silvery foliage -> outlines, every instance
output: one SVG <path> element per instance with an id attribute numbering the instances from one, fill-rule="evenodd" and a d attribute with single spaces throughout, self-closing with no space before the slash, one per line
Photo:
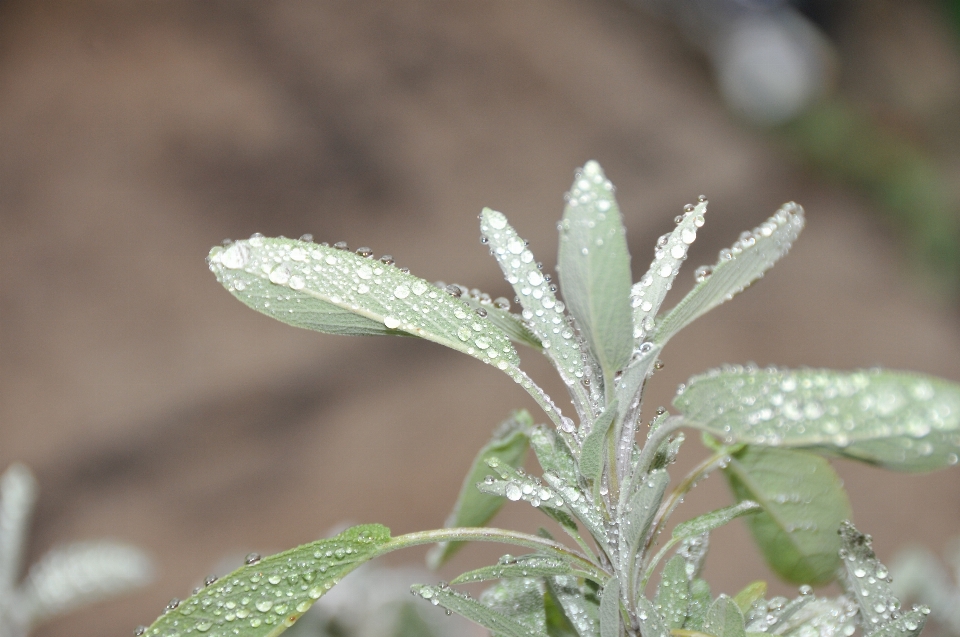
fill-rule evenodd
<path id="1" fill-rule="evenodd" d="M 37 497 L 37 483 L 28 468 L 20 464 L 13 464 L 0 478 L 0 637 L 24 637 L 32 627 L 52 617 L 88 603 L 93 603 L 144 585 L 152 579 L 153 567 L 148 557 L 140 550 L 127 545 L 109 541 L 78 542 L 54 547 L 30 568 L 25 578 L 20 580 L 32 511 Z"/>
<path id="2" fill-rule="evenodd" d="M 839 455 L 901 471 L 928 471 L 957 464 L 960 451 L 960 386 L 913 373 L 867 370 L 847 372 L 731 365 L 693 377 L 678 389 L 673 413 L 643 404 L 644 388 L 659 368 L 662 349 L 682 328 L 754 283 L 787 252 L 805 224 L 802 207 L 790 202 L 719 254 L 717 263 L 694 270 L 695 285 L 677 305 L 665 312 L 661 307 L 706 217 L 707 199 L 685 206 L 673 230 L 657 239 L 649 269 L 634 283 L 622 220 L 612 185 L 596 162 L 589 162 L 576 175 L 559 225 L 558 280 L 547 273 L 503 214 L 486 208 L 480 215 L 481 235 L 511 286 L 520 312 L 511 311 L 511 301 L 457 285 L 431 284 L 365 247 L 351 253 L 345 245 L 255 236 L 211 249 L 207 263 L 224 287 L 247 306 L 294 326 L 335 334 L 412 336 L 443 344 L 505 372 L 537 401 L 550 422 L 538 425 L 526 411 L 514 412 L 500 425 L 472 463 L 445 528 L 392 537 L 387 527 L 369 523 L 246 565 L 182 601 L 174 600 L 155 623 L 135 634 L 159 637 L 276 635 L 293 624 L 338 581 L 366 561 L 395 549 L 436 543 L 427 560 L 435 568 L 449 560 L 466 541 L 493 541 L 521 547 L 529 552 L 462 574 L 448 584 L 413 586 L 413 594 L 482 625 L 498 636 L 641 637 L 746 637 L 748 632 L 803 637 L 850 637 L 858 628 L 867 637 L 914 637 L 926 621 L 926 607 L 902 610 L 868 538 L 852 527 L 850 502 L 827 458 Z M 765 599 L 766 585 L 756 581 L 734 596 L 715 595 L 700 574 L 712 530 L 742 515 L 773 572 L 801 586 L 798 597 Z M 670 518 L 691 488 L 714 471 L 725 475 L 735 503 L 674 525 Z M 547 356 L 570 392 L 567 413 L 522 370 L 515 345 L 529 346 Z M 487 526 L 503 503 L 527 502 L 552 520 L 554 530 L 533 535 Z M 686 437 L 681 428 L 700 430 L 709 455 L 687 475 L 673 482 L 668 471 Z M 817 597 L 811 587 L 837 580 L 844 591 L 839 597 Z M 456 585 L 496 581 L 477 598 Z M 531 447 L 543 472 L 537 476 L 522 469 Z M 650 419 L 643 433 L 641 413 Z"/>
<path id="3" fill-rule="evenodd" d="M 890 572 L 894 578 L 893 589 L 898 598 L 913 600 L 926 604 L 931 608 L 937 624 L 949 634 L 960 635 L 960 537 L 954 537 L 944 552 L 942 563 L 929 549 L 919 546 L 912 546 L 904 549 L 896 554 L 890 566 Z"/>

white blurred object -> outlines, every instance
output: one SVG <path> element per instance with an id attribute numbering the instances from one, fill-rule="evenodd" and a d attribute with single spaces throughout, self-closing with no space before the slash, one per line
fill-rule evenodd
<path id="1" fill-rule="evenodd" d="M 23 582 L 18 584 L 31 516 L 37 493 L 36 481 L 25 465 L 13 464 L 0 478 L 0 637 L 24 637 L 32 627 L 44 620 L 84 604 L 101 600 L 146 584 L 153 576 L 153 567 L 148 557 L 137 548 L 105 540 L 70 544 L 52 549 L 33 566 Z"/>

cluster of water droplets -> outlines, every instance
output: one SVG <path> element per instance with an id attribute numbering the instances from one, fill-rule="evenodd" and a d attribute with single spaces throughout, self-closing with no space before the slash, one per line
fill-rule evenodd
<path id="1" fill-rule="evenodd" d="M 671 288 L 682 264 L 686 259 L 689 246 L 695 241 L 698 229 L 703 226 L 708 202 L 702 194 L 697 205 L 687 204 L 682 215 L 675 218 L 677 225 L 672 232 L 662 235 L 656 242 L 654 258 L 648 270 L 631 289 L 631 303 L 633 310 L 634 337 L 639 345 L 653 330 L 655 317 L 667 293 Z"/>
<path id="2" fill-rule="evenodd" d="M 452 583 L 457 584 L 486 581 L 496 579 L 504 579 L 520 577 L 538 577 L 551 576 L 560 573 L 569 573 L 570 569 L 567 563 L 557 558 L 534 553 L 517 557 L 508 554 L 501 557 L 496 564 L 465 573 L 454 579 Z"/>
<path id="3" fill-rule="evenodd" d="M 245 567 L 223 578 L 207 578 L 205 586 L 185 601 L 171 600 L 160 619 L 150 628 L 139 627 L 134 634 L 150 637 L 182 637 L 195 634 L 223 637 L 231 637 L 263 627 L 266 633 L 273 627 L 290 626 L 345 575 L 369 557 L 376 547 L 389 539 L 389 530 L 377 524 L 353 528 L 334 538 L 313 543 L 261 561 L 258 555 L 248 556 Z"/>
<path id="4" fill-rule="evenodd" d="M 548 275 L 543 274 L 527 244 L 509 224 L 504 214 L 486 208 L 481 215 L 481 231 L 489 244 L 491 252 L 498 262 L 507 280 L 512 286 L 523 309 L 521 314 L 528 327 L 540 340 L 543 347 L 568 385 L 575 383 L 584 377 L 583 362 L 579 338 L 565 312 L 565 305 L 555 297 L 555 288 Z"/>
<path id="5" fill-rule="evenodd" d="M 539 478 L 527 475 L 522 469 L 517 469 L 503 462 L 494 456 L 487 460 L 487 465 L 501 476 L 499 480 L 489 475 L 477 486 L 480 491 L 489 494 L 504 497 L 511 501 L 524 500 L 536 508 L 542 505 L 554 508 L 564 508 L 563 498 L 553 489 L 543 484 Z"/>
<path id="6" fill-rule="evenodd" d="M 715 369 L 693 379 L 676 403 L 692 421 L 710 424 L 710 429 L 729 440 L 738 440 L 756 444 L 831 445 L 844 448 L 856 443 L 897 438 L 901 461 L 926 457 L 949 446 L 946 464 L 956 464 L 960 445 L 960 396 L 938 380 L 910 374 L 877 370 L 839 373 L 828 370 L 786 370 L 733 365 Z"/>
<path id="7" fill-rule="evenodd" d="M 373 252 L 365 247 L 354 253 L 320 244 L 284 239 L 268 239 L 255 234 L 251 239 L 212 249 L 208 260 L 211 268 L 223 285 L 257 309 L 286 322 L 297 322 L 299 315 L 309 313 L 314 304 L 320 302 L 379 323 L 383 330 L 399 330 L 450 346 L 505 370 L 516 366 L 519 360 L 513 347 L 503 333 L 468 306 L 436 287 L 393 266 L 391 258 L 373 259 Z M 302 319 L 307 326 L 324 331 L 343 331 L 336 324 L 324 330 L 324 325 L 309 324 L 309 320 L 322 321 L 322 313 L 317 313 L 321 318 Z"/>

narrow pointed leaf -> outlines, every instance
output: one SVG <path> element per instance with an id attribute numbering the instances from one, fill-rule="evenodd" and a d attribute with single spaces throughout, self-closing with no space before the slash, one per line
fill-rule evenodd
<path id="1" fill-rule="evenodd" d="M 579 345 L 564 309 L 564 304 L 556 299 L 549 283 L 538 268 L 533 255 L 502 213 L 485 208 L 481 214 L 481 231 L 488 241 L 493 255 L 497 260 L 508 282 L 512 285 L 523 308 L 523 317 L 529 321 L 528 325 L 541 342 L 545 353 L 555 366 L 566 383 L 578 387 L 583 374 L 583 362 Z"/>
<path id="2" fill-rule="evenodd" d="M 635 559 L 648 532 L 652 521 L 663 499 L 663 495 L 670 480 L 669 476 L 665 470 L 656 470 L 649 473 L 629 500 L 621 515 L 621 530 L 623 545 L 626 555 L 630 556 L 631 561 Z"/>
<path id="3" fill-rule="evenodd" d="M 548 585 L 544 587 L 544 593 L 543 598 L 544 602 L 546 625 L 546 631 L 549 637 L 582 637 L 566 613 L 561 602 L 554 593 L 553 588 Z M 549 582 L 548 578 L 545 582 Z"/>
<path id="4" fill-rule="evenodd" d="M 558 254 L 558 272 L 564 297 L 600 366 L 608 383 L 612 383 L 614 373 L 626 365 L 633 351 L 632 322 L 629 299 L 631 283 L 630 261 L 621 214 L 615 200 L 612 186 L 597 162 L 589 161 L 571 187 L 560 230 L 560 240 Z"/>
<path id="5" fill-rule="evenodd" d="M 446 522 L 446 527 L 481 527 L 486 525 L 496 514 L 504 503 L 504 498 L 480 492 L 475 485 L 491 473 L 488 463 L 491 458 L 497 458 L 501 463 L 511 467 L 517 467 L 523 464 L 529 444 L 529 432 L 533 425 L 531 415 L 523 409 L 515 412 L 497 428 L 492 438 L 477 454 L 469 471 L 462 484 L 459 496 L 452 512 Z M 445 542 L 437 545 L 428 555 L 428 563 L 431 568 L 438 568 L 463 546 L 464 542 Z"/>
<path id="6" fill-rule="evenodd" d="M 671 232 L 660 237 L 655 247 L 655 255 L 648 270 L 631 289 L 631 303 L 633 310 L 633 334 L 636 346 L 640 347 L 646 338 L 652 334 L 655 328 L 655 319 L 667 293 L 671 288 L 687 255 L 688 248 L 696 238 L 698 228 L 702 226 L 707 208 L 707 201 L 702 201 L 694 207 L 686 209 L 675 229 Z"/>
<path id="7" fill-rule="evenodd" d="M 563 610 L 564 614 L 577 631 L 580 637 L 596 637 L 599 630 L 599 600 L 595 590 L 585 584 L 581 585 L 576 578 L 568 576 L 559 576 L 546 579 L 546 588 Z"/>
<path id="8" fill-rule="evenodd" d="M 400 269 L 350 252 L 302 241 L 254 237 L 248 240 L 238 241 L 225 248 L 213 247 L 208 258 L 209 267 L 228 291 L 253 309 L 295 326 L 328 333 L 354 335 L 412 335 L 436 342 L 479 359 L 504 370 L 519 365 L 518 355 L 506 335 L 491 322 L 479 316 L 472 308 L 431 284 Z"/>
<path id="9" fill-rule="evenodd" d="M 29 469 L 24 465 L 15 462 L 0 477 L 0 598 L 11 594 L 21 573 L 22 559 L 26 552 L 25 542 L 38 490 L 36 481 Z"/>
<path id="10" fill-rule="evenodd" d="M 531 444 L 540 465 L 544 472 L 551 471 L 555 473 L 568 483 L 575 483 L 577 478 L 575 461 L 570 450 L 567 446 L 565 441 L 550 428 L 539 426 L 533 429 L 531 433 Z"/>
<path id="11" fill-rule="evenodd" d="M 678 629 L 683 628 L 690 603 L 690 583 L 687 578 L 685 570 L 685 561 L 682 556 L 676 555 L 664 566 L 661 575 L 661 579 L 654 602 L 657 608 L 663 617 L 668 629 Z"/>
<path id="12" fill-rule="evenodd" d="M 528 326 L 522 317 L 505 309 L 498 307 L 489 301 L 484 302 L 469 294 L 462 294 L 459 298 L 476 311 L 480 309 L 480 313 L 485 313 L 488 320 L 503 331 L 512 341 L 537 349 L 542 351 L 542 342 Z M 456 286 L 463 290 L 463 286 Z"/>
<path id="13" fill-rule="evenodd" d="M 708 612 L 711 606 L 711 592 L 709 584 L 705 580 L 698 578 L 691 580 L 690 591 L 691 597 L 687 620 L 684 624 L 684 629 L 698 631 L 702 630 Z"/>
<path id="14" fill-rule="evenodd" d="M 536 630 L 464 594 L 447 587 L 420 585 L 415 585 L 411 589 L 414 593 L 429 601 L 458 614 L 488 629 L 497 637 L 530 637 L 545 636 L 545 632 Z"/>
<path id="15" fill-rule="evenodd" d="M 674 403 L 684 416 L 686 423 L 732 442 L 822 450 L 893 469 L 909 471 L 928 471 L 956 464 L 960 450 L 960 385 L 936 378 L 911 373 L 875 370 L 851 372 L 807 369 L 793 370 L 731 366 L 692 378 Z"/>
<path id="16" fill-rule="evenodd" d="M 452 580 L 450 584 L 458 584 L 503 579 L 533 578 L 562 575 L 572 575 L 574 571 L 567 561 L 553 557 L 536 554 L 532 554 L 506 560 L 502 560 L 497 564 L 479 568 L 462 574 Z"/>
<path id="17" fill-rule="evenodd" d="M 594 423 L 589 433 L 584 439 L 579 460 L 580 473 L 589 480 L 591 484 L 597 484 L 600 480 L 604 464 L 604 458 L 607 447 L 607 435 L 617 415 L 618 404 L 616 398 L 603 412 Z"/>
<path id="18" fill-rule="evenodd" d="M 728 523 L 734 519 L 743 515 L 760 512 L 761 507 L 758 503 L 748 500 L 742 500 L 738 504 L 715 510 L 679 524 L 674 528 L 672 537 L 682 539 L 702 535 Z"/>
<path id="19" fill-rule="evenodd" d="M 704 621 L 702 632 L 719 637 L 746 637 L 743 615 L 735 602 L 730 597 L 721 594 L 711 606 Z"/>
<path id="20" fill-rule="evenodd" d="M 54 548 L 46 554 L 31 568 L 22 588 L 21 602 L 26 608 L 26 614 L 35 623 L 85 604 L 94 602 L 144 586 L 152 579 L 154 571 L 152 563 L 145 553 L 135 547 L 106 541 L 94 542 L 80 542 Z"/>
<path id="21" fill-rule="evenodd" d="M 543 585 L 541 580 L 534 578 L 504 580 L 484 591 L 480 597 L 480 602 L 492 610 L 516 621 L 526 627 L 531 635 L 540 635 L 546 633 L 546 625 L 545 608 L 543 598 Z"/>
<path id="22" fill-rule="evenodd" d="M 771 568 L 783 578 L 794 583 L 817 585 L 832 581 L 840 564 L 838 554 L 840 539 L 836 532 L 842 521 L 851 517 L 851 508 L 840 479 L 826 460 L 809 452 L 772 448 L 748 447 L 734 456 L 724 472 L 736 497 L 740 500 L 751 500 L 760 504 L 764 510 L 747 518 L 746 522 Z"/>
<path id="23" fill-rule="evenodd" d="M 636 600 L 640 623 L 640 629 L 641 637 L 670 637 L 670 630 L 657 607 L 649 600 L 641 594 Z"/>
<path id="24" fill-rule="evenodd" d="M 923 629 L 927 618 L 927 614 L 924 609 L 914 609 L 905 612 L 896 619 L 892 619 L 873 632 L 868 633 L 869 637 L 917 637 Z"/>
<path id="25" fill-rule="evenodd" d="M 620 637 L 621 616 L 620 613 L 620 584 L 618 578 L 614 577 L 604 586 L 600 597 L 599 618 L 599 629 L 600 637 Z"/>
<path id="26" fill-rule="evenodd" d="M 579 488 L 569 485 L 557 476 L 548 472 L 543 477 L 545 482 L 559 495 L 567 510 L 589 530 L 590 534 L 605 550 L 609 550 L 604 523 L 603 514 L 597 507 Z M 549 504 L 554 507 L 556 499 Z"/>
<path id="27" fill-rule="evenodd" d="M 702 535 L 685 539 L 677 551 L 677 555 L 683 557 L 685 561 L 685 571 L 689 580 L 692 582 L 702 571 L 709 548 L 709 534 L 702 534 Z"/>
<path id="28" fill-rule="evenodd" d="M 269 557 L 236 570 L 183 601 L 160 617 L 143 634 L 147 637 L 176 637 L 189 629 L 209 637 L 235 637 L 233 629 L 239 629 L 244 637 L 270 637 L 280 634 L 296 621 L 310 606 L 352 570 L 379 554 L 380 548 L 390 540 L 389 528 L 374 524 L 352 527 L 332 538 L 316 541 Z"/>
<path id="29" fill-rule="evenodd" d="M 804 225 L 803 209 L 795 203 L 788 203 L 765 222 L 750 232 L 746 233 L 729 249 L 722 251 L 719 261 L 711 268 L 701 269 L 697 271 L 698 284 L 658 323 L 652 341 L 662 344 L 697 318 L 736 295 L 760 277 L 788 252 Z"/>

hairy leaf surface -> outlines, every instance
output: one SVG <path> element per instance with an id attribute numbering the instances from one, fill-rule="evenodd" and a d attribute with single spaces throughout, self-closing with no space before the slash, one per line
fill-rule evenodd
<path id="1" fill-rule="evenodd" d="M 664 566 L 654 602 L 657 608 L 664 618 L 666 625 L 669 629 L 678 629 L 683 628 L 687 615 L 687 611 L 690 604 L 690 583 L 686 574 L 686 562 L 682 556 L 675 555 Z"/>
<path id="2" fill-rule="evenodd" d="M 595 592 L 585 584 L 579 584 L 577 578 L 569 576 L 559 576 L 546 579 L 546 588 L 559 603 L 567 618 L 577 631 L 580 637 L 596 637 L 599 630 L 599 600 Z"/>
<path id="3" fill-rule="evenodd" d="M 505 498 L 480 492 L 475 485 L 490 474 L 489 462 L 491 458 L 497 458 L 501 463 L 511 467 L 517 467 L 523 464 L 529 444 L 529 432 L 533 425 L 532 417 L 524 409 L 515 412 L 497 428 L 492 438 L 479 452 L 475 458 L 469 472 L 463 481 L 459 495 L 453 511 L 446 521 L 446 527 L 481 527 L 486 525 L 496 514 L 504 503 Z M 444 563 L 466 543 L 460 542 L 444 542 L 437 545 L 428 555 L 428 563 L 431 568 L 437 568 Z"/>
<path id="4" fill-rule="evenodd" d="M 620 609 L 620 584 L 618 578 L 614 577 L 607 582 L 602 591 L 600 599 L 599 616 L 599 629 L 600 637 L 620 637 L 620 624 L 621 620 Z"/>
<path id="5" fill-rule="evenodd" d="M 672 534 L 673 538 L 686 539 L 707 533 L 728 523 L 734 519 L 743 515 L 755 513 L 761 510 L 761 506 L 756 502 L 749 500 L 742 500 L 737 504 L 709 512 L 678 524 L 674 529 Z"/>
<path id="6" fill-rule="evenodd" d="M 692 378 L 673 402 L 689 424 L 733 442 L 823 450 L 894 469 L 910 471 L 927 471 L 956 464 L 960 453 L 960 386 L 941 379 L 909 373 L 877 370 L 850 372 L 808 369 L 795 370 L 729 366 Z"/>
<path id="7" fill-rule="evenodd" d="M 486 581 L 500 579 L 535 578 L 551 576 L 572 575 L 573 571 L 568 561 L 553 557 L 536 554 L 531 554 L 514 558 L 505 556 L 497 564 L 483 567 L 461 574 L 452 580 L 451 584 L 457 584 Z"/>
<path id="8" fill-rule="evenodd" d="M 522 578 L 502 581 L 484 591 L 480 597 L 481 602 L 492 610 L 516 621 L 528 629 L 530 635 L 537 635 L 546 634 L 546 620 L 542 581 L 537 578 Z"/>
<path id="9" fill-rule="evenodd" d="M 596 161 L 586 163 L 571 187 L 560 228 L 558 256 L 558 272 L 564 297 L 601 368 L 607 382 L 612 383 L 614 373 L 626 365 L 633 351 L 632 322 L 629 299 L 631 284 L 630 261 L 622 218 L 613 194 L 613 187 Z"/>
<path id="10" fill-rule="evenodd" d="M 280 634 L 295 622 L 318 599 L 351 571 L 378 554 L 379 549 L 390 540 L 389 528 L 379 525 L 362 525 L 353 527 L 334 537 L 310 543 L 245 566 L 222 578 L 171 608 L 144 632 L 147 637 L 179 637 L 189 630 L 210 637 L 270 637 Z"/>
<path id="11" fill-rule="evenodd" d="M 746 233 L 728 249 L 722 251 L 718 263 L 711 268 L 702 268 L 697 271 L 698 284 L 658 323 L 652 341 L 662 344 L 693 321 L 715 307 L 730 299 L 759 278 L 788 251 L 804 226 L 803 208 L 793 202 L 783 205 L 778 212 L 752 231 Z"/>
<path id="12" fill-rule="evenodd" d="M 543 627 L 524 623 L 513 617 L 507 616 L 498 609 L 493 608 L 465 594 L 445 586 L 414 585 L 411 590 L 434 605 L 438 605 L 462 616 L 490 630 L 495 637 L 546 637 Z"/>
<path id="13" fill-rule="evenodd" d="M 597 484 L 600 480 L 604 464 L 604 458 L 607 447 L 607 435 L 618 413 L 618 406 L 616 398 L 596 420 L 584 440 L 579 461 L 580 473 L 589 480 L 591 484 Z"/>
<path id="14" fill-rule="evenodd" d="M 743 615 L 735 602 L 729 596 L 721 594 L 712 604 L 705 618 L 702 631 L 708 634 L 718 637 L 746 637 Z"/>
<path id="15" fill-rule="evenodd" d="M 436 342 L 479 359 L 503 370 L 519 365 L 518 355 L 504 332 L 464 303 L 428 282 L 388 265 L 353 253 L 303 241 L 253 237 L 225 247 L 213 247 L 208 258 L 209 267 L 228 291 L 253 309 L 294 326 L 327 333 L 353 335 L 412 335 Z"/>
<path id="16" fill-rule="evenodd" d="M 787 581 L 817 585 L 832 581 L 840 564 L 838 553 L 840 543 L 837 531 L 842 521 L 851 517 L 851 508 L 840 479 L 826 460 L 809 452 L 772 448 L 748 447 L 734 456 L 724 472 L 736 497 L 740 500 L 751 500 L 760 504 L 764 510 L 746 518 L 746 522 L 771 568 Z"/>

